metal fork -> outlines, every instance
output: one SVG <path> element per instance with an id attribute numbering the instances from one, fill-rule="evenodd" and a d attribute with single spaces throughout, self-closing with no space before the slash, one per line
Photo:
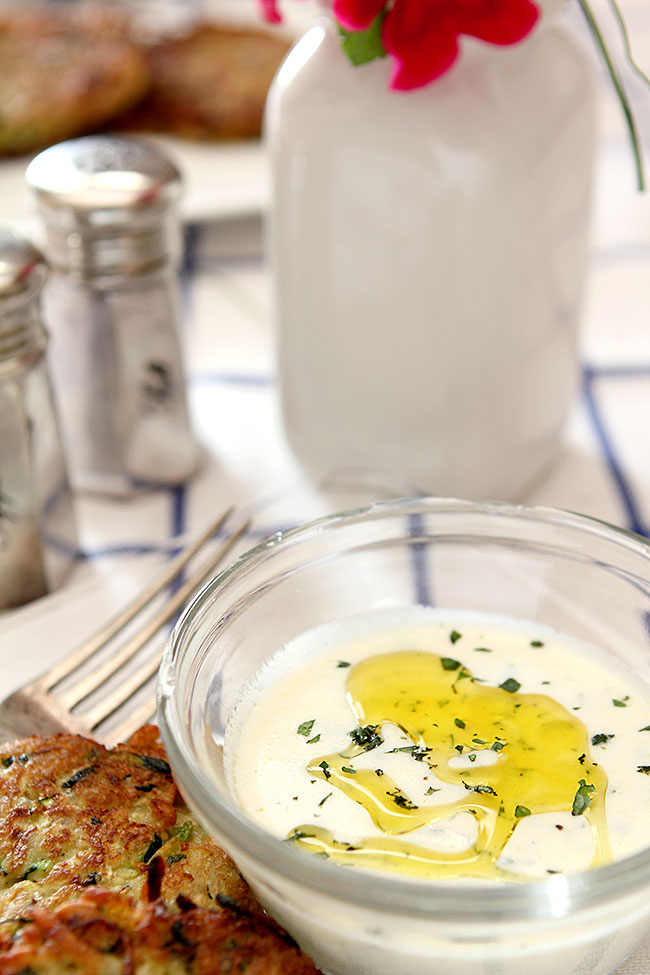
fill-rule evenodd
<path id="1" fill-rule="evenodd" d="M 208 577 L 249 527 L 248 521 L 239 525 L 202 564 L 190 573 L 187 578 L 144 623 L 136 625 L 125 641 L 107 655 L 99 652 L 127 631 L 130 623 L 179 576 L 184 568 L 231 516 L 233 508 L 226 511 L 168 564 L 147 589 L 81 645 L 34 681 L 20 688 L 0 703 L 0 741 L 32 734 L 49 734 L 64 731 L 90 736 L 109 744 L 126 739 L 155 714 L 155 687 L 150 686 L 159 668 L 162 647 L 141 661 L 135 659 L 163 626 L 176 615 L 190 597 Z M 110 686 L 123 669 L 125 675 L 117 686 Z M 135 667 L 126 666 L 135 661 Z"/>

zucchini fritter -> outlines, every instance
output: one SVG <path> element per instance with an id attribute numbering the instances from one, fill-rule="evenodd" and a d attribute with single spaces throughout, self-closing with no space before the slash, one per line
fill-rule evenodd
<path id="1" fill-rule="evenodd" d="M 0 747 L 0 919 L 17 916 L 34 903 L 50 908 L 75 899 L 86 887 L 99 886 L 128 894 L 132 899 L 160 897 L 167 905 L 175 905 L 179 893 L 200 907 L 213 907 L 218 901 L 231 903 L 251 913 L 262 913 L 235 865 L 192 818 L 175 785 L 155 728 L 147 727 L 135 735 L 128 744 L 110 751 L 92 740 L 72 735 L 25 739 Z"/>
<path id="2" fill-rule="evenodd" d="M 37 149 L 87 131 L 100 129 L 115 116 L 129 108 L 141 98 L 150 83 L 145 57 L 128 38 L 125 20 L 115 12 L 91 3 L 73 4 L 68 10 L 53 9 L 54 5 L 21 4 L 4 9 L 0 15 L 0 153 L 19 153 Z"/>
<path id="3" fill-rule="evenodd" d="M 247 975 L 318 975 L 309 959 L 262 920 L 242 918 L 229 911 L 210 911 L 187 905 L 181 913 L 173 912 L 160 903 L 132 905 L 125 895 L 95 889 L 85 892 L 76 902 L 64 905 L 51 913 L 35 907 L 24 918 L 0 925 L 0 964 L 3 975 L 117 975 L 215 975 L 243 973 Z"/>
<path id="4" fill-rule="evenodd" d="M 203 22 L 182 37 L 167 39 L 149 47 L 147 56 L 152 82 L 148 94 L 132 114 L 120 122 L 128 127 L 169 133 L 190 138 L 207 139 L 237 139 L 259 136 L 266 97 L 271 82 L 290 45 L 286 38 L 255 29 L 239 29 Z"/>

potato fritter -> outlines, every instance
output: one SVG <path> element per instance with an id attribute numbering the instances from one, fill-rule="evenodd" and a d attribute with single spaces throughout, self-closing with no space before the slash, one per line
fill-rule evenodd
<path id="1" fill-rule="evenodd" d="M 127 126 L 202 139 L 235 139 L 259 136 L 266 97 L 271 82 L 290 45 L 286 38 L 258 30 L 241 29 L 205 23 L 197 26 L 188 34 L 152 45 L 147 54 L 152 84 L 148 94 L 130 117 L 124 121 Z"/>
<path id="2" fill-rule="evenodd" d="M 129 743 L 110 751 L 92 740 L 72 735 L 28 738 L 0 747 L 0 919 L 15 917 L 34 904 L 50 908 L 75 899 L 85 889 L 94 885 L 125 893 L 134 899 L 159 897 L 170 906 L 175 904 L 179 893 L 201 907 L 214 907 L 218 900 L 252 913 L 263 913 L 232 861 L 192 818 L 175 785 L 161 744 L 157 741 L 157 729 L 147 728 L 138 733 Z"/>
<path id="3" fill-rule="evenodd" d="M 181 913 L 171 911 L 161 903 L 133 905 L 126 895 L 96 889 L 86 891 L 78 900 L 50 912 L 36 907 L 18 920 L 0 925 L 0 962 L 3 975 L 124 975 L 215 975 L 243 973 L 247 975 L 318 975 L 313 963 L 288 940 L 281 937 L 262 920 L 242 918 L 229 911 L 210 911 L 187 905 Z"/>
<path id="4" fill-rule="evenodd" d="M 18 153 L 38 149 L 67 138 L 102 127 L 113 118 L 136 103 L 148 88 L 149 75 L 145 57 L 128 38 L 125 20 L 115 12 L 91 3 L 73 4 L 70 9 L 53 9 L 54 5 L 21 4 L 4 9 L 0 17 L 0 153 Z"/>

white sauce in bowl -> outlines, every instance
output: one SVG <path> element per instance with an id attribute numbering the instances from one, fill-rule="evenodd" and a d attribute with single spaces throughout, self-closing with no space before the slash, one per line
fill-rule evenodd
<path id="1" fill-rule="evenodd" d="M 226 731 L 225 760 L 230 789 L 246 814 L 268 832 L 334 862 L 425 878 L 523 879 L 582 870 L 647 848 L 647 826 L 650 804 L 650 688 L 608 655 L 535 624 L 462 612 L 417 608 L 366 615 L 304 633 L 276 654 L 246 689 Z"/>

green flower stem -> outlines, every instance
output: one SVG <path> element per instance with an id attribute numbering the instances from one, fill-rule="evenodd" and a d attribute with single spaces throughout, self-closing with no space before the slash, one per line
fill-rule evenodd
<path id="1" fill-rule="evenodd" d="M 607 70 L 624 114 L 629 133 L 635 164 L 638 188 L 642 192 L 645 188 L 645 183 L 641 151 L 636 125 L 627 96 L 616 68 L 609 53 L 598 24 L 586 0 L 577 0 L 591 32 L 603 58 Z M 614 0 L 609 0 L 618 15 L 619 23 L 623 22 Z M 623 29 L 624 39 L 629 53 L 629 44 L 627 40 L 627 31 Z"/>
<path id="2" fill-rule="evenodd" d="M 619 6 L 616 0 L 608 0 L 610 6 L 615 17 L 620 30 L 624 45 L 626 56 L 628 61 L 635 72 L 646 85 L 650 86 L 650 77 L 643 71 L 635 60 L 631 49 L 631 45 L 628 30 Z"/>

